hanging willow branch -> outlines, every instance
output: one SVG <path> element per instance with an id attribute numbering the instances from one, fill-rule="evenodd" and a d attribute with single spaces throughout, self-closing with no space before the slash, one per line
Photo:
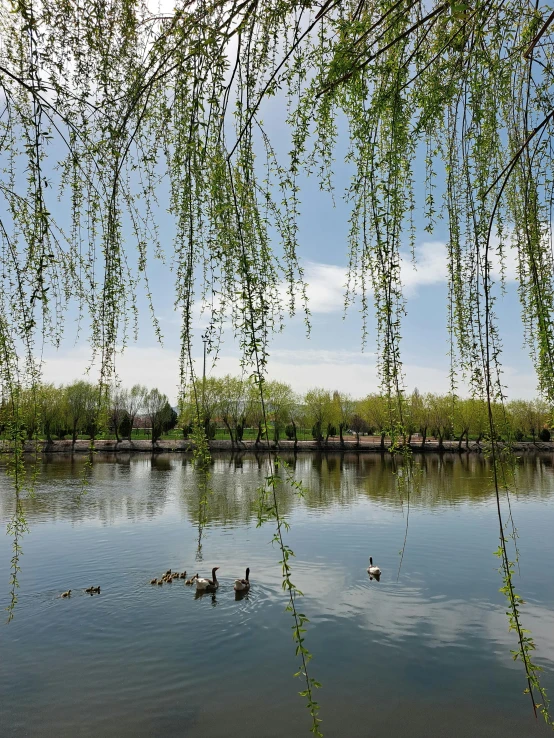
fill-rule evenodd
<path id="1" fill-rule="evenodd" d="M 384 0 L 378 3 L 361 0 L 176 0 L 172 13 L 155 12 L 142 0 L 8 0 L 0 5 L 0 243 L 2 262 L 0 277 L 2 411 L 12 418 L 11 444 L 17 449 L 20 388 L 34 388 L 41 377 L 36 365 L 44 342 L 61 343 L 67 311 L 79 317 L 79 330 L 88 332 L 91 355 L 99 360 L 102 387 L 112 379 L 115 353 L 138 331 L 137 292 L 141 284 L 155 317 L 148 277 L 151 258 L 167 259 L 176 279 L 176 307 L 181 317 L 182 381 L 194 382 L 191 348 L 198 304 L 210 314 L 209 338 L 216 354 L 224 327 L 229 321 L 241 341 L 245 364 L 255 373 L 262 390 L 270 340 L 300 303 L 309 319 L 298 234 L 302 175 L 317 175 L 322 189 L 333 192 L 333 168 L 337 140 L 348 137 L 347 164 L 354 172 L 345 198 L 351 209 L 346 260 L 349 265 L 347 307 L 357 296 L 362 308 L 362 343 L 367 339 L 369 317 L 375 311 L 381 382 L 395 448 L 406 431 L 401 343 L 402 323 L 406 308 L 400 274 L 401 252 L 415 243 L 414 213 L 421 208 L 430 232 L 439 216 L 447 220 L 452 374 L 463 374 L 477 398 L 502 404 L 501 339 L 493 306 L 503 284 L 492 281 L 492 258 L 503 272 L 510 247 L 516 251 L 523 322 L 540 389 L 548 403 L 554 406 L 554 263 L 551 247 L 551 208 L 554 197 L 552 129 L 554 107 L 552 9 L 526 0 Z M 160 243 L 159 228 L 168 211 L 176 227 L 172 247 Z M 502 542 L 503 571 L 510 593 L 513 585 L 509 555 Z M 284 111 L 279 136 L 263 119 Z M 24 517 L 17 512 L 15 569 Z M 491 450 L 498 451 L 496 425 L 489 424 Z M 286 156 L 281 155 L 283 129 L 291 133 Z M 198 413 L 196 428 L 206 441 L 205 419 Z M 510 595 L 511 617 L 516 621 L 517 600 Z M 526 643 L 517 627 L 522 660 Z"/>

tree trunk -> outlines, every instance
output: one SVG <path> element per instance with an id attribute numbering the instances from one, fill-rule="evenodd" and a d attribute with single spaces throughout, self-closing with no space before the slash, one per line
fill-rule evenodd
<path id="1" fill-rule="evenodd" d="M 227 418 L 223 418 L 225 425 L 227 428 L 230 435 L 231 444 L 231 448 L 234 448 L 235 444 L 234 443 L 233 433 L 230 425 L 226 419 Z"/>
<path id="2" fill-rule="evenodd" d="M 77 421 L 73 422 L 72 438 L 73 445 L 75 445 L 77 438 Z"/>
<path id="3" fill-rule="evenodd" d="M 408 436 L 407 443 L 408 447 L 409 446 L 411 445 L 412 433 L 411 431 Z"/>
<path id="4" fill-rule="evenodd" d="M 423 448 L 425 447 L 427 431 L 427 428 L 424 428 L 422 432 L 422 437 L 421 448 Z"/>
<path id="5" fill-rule="evenodd" d="M 356 447 L 359 447 L 360 445 L 360 435 L 359 431 L 356 431 Z"/>
<path id="6" fill-rule="evenodd" d="M 129 431 L 128 440 L 131 444 L 132 438 L 133 429 L 134 427 L 135 415 L 129 415 Z"/>
<path id="7" fill-rule="evenodd" d="M 438 432 L 439 445 L 438 447 L 440 451 L 444 450 L 443 439 L 442 433 Z"/>
<path id="8" fill-rule="evenodd" d="M 384 450 L 385 448 L 385 441 L 386 433 L 382 432 L 381 435 L 381 437 L 380 448 Z"/>
<path id="9" fill-rule="evenodd" d="M 462 432 L 459 437 L 458 446 L 458 452 L 462 453 L 461 452 L 462 448 L 462 443 L 465 433 L 466 432 Z"/>
<path id="10" fill-rule="evenodd" d="M 296 450 L 298 445 L 297 432 L 297 430 L 296 425 L 294 421 L 291 421 L 294 433 L 294 450 Z"/>
<path id="11" fill-rule="evenodd" d="M 340 445 L 342 449 L 345 446 L 343 436 L 343 424 L 339 424 Z"/>
<path id="12" fill-rule="evenodd" d="M 260 421 L 258 424 L 258 430 L 256 439 L 255 444 L 255 448 L 258 448 L 261 439 L 262 433 L 262 424 Z"/>
<path id="13" fill-rule="evenodd" d="M 466 450 L 469 450 L 469 430 L 466 430 L 466 435 L 465 433 L 466 441 Z"/>

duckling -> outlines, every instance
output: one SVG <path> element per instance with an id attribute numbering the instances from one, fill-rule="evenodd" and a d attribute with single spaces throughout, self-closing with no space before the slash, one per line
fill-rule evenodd
<path id="1" fill-rule="evenodd" d="M 186 579 L 185 585 L 189 586 L 193 584 L 194 582 L 198 577 L 199 576 L 198 573 L 191 578 L 187 580 Z"/>
<path id="2" fill-rule="evenodd" d="M 92 587 L 91 590 L 91 594 L 94 593 L 100 594 L 101 588 L 100 590 L 100 586 L 96 586 L 98 587 Z"/>
<path id="3" fill-rule="evenodd" d="M 92 586 L 85 589 L 85 591 L 86 593 L 91 594 L 93 593 L 93 588 Z"/>
<path id="4" fill-rule="evenodd" d="M 64 598 L 70 597 L 72 589 L 67 591 L 62 593 L 61 597 Z"/>
<path id="5" fill-rule="evenodd" d="M 172 572 L 172 570 L 170 569 L 168 569 L 165 574 L 164 576 L 171 576 Z"/>
<path id="6" fill-rule="evenodd" d="M 159 579 L 157 582 L 158 587 L 159 586 L 162 586 L 164 582 L 163 579 Z"/>
<path id="7" fill-rule="evenodd" d="M 186 578 L 187 573 L 186 570 L 182 572 L 179 576 L 179 578 L 183 579 L 187 579 Z"/>
<path id="8" fill-rule="evenodd" d="M 155 579 L 150 580 L 150 584 L 154 585 L 158 583 L 158 579 L 157 578 L 153 578 Z"/>

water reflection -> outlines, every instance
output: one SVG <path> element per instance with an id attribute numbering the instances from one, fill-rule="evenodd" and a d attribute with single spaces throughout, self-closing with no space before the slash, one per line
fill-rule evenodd
<path id="1" fill-rule="evenodd" d="M 95 458 L 88 486 L 82 496 L 85 458 L 78 456 L 52 455 L 43 457 L 36 495 L 25 499 L 25 513 L 30 522 L 47 518 L 72 520 L 95 519 L 111 525 L 119 519 L 136 520 L 162 515 L 170 500 L 176 502 L 181 516 L 197 524 L 202 513 L 202 488 L 198 481 L 199 473 L 187 456 L 167 454 L 140 455 L 98 454 Z M 394 471 L 402 462 L 393 460 L 390 454 L 336 453 L 295 454 L 285 451 L 282 455 L 297 478 L 302 481 L 305 491 L 302 503 L 308 509 L 319 510 L 337 505 L 348 506 L 361 496 L 385 506 L 400 508 L 408 502 L 399 496 Z M 416 468 L 419 472 L 419 488 L 410 500 L 410 505 L 428 508 L 465 504 L 479 504 L 491 499 L 490 463 L 481 455 L 439 455 L 427 454 L 416 458 Z M 257 515 L 257 490 L 269 472 L 266 456 L 246 452 L 233 454 L 213 454 L 206 523 L 224 525 L 247 522 Z M 554 492 L 551 455 L 538 455 L 520 460 L 516 472 L 516 493 L 547 498 Z M 286 516 L 299 504 L 297 492 L 284 483 L 278 487 L 280 509 Z M 7 518 L 13 511 L 13 501 L 8 494 L 0 496 L 0 517 Z M 1 484 L 4 489 L 9 488 L 9 483 L 4 477 Z M 233 484 L 229 484 L 229 474 L 233 475 Z"/>
<path id="2" fill-rule="evenodd" d="M 197 738 L 299 736 L 307 734 L 303 706 L 291 675 L 297 668 L 278 549 L 271 545 L 272 525 L 257 526 L 257 489 L 268 473 L 267 457 L 258 453 L 214 454 L 200 553 L 198 527 L 202 488 L 190 457 L 175 455 L 95 455 L 86 496 L 80 496 L 85 461 L 81 456 L 43 458 L 35 496 L 23 500 L 31 531 L 23 540 L 20 600 L 14 623 L 0 629 L 0 722 L 9 736 L 135 738 Z M 310 619 L 307 636 L 315 675 L 325 685 L 320 697 L 326 737 L 346 735 L 405 738 L 456 734 L 457 738 L 519 738 L 531 730 L 544 735 L 543 727 L 530 722 L 521 669 L 512 660 L 513 634 L 508 631 L 497 561 L 491 553 L 497 545 L 498 529 L 488 461 L 479 455 L 416 457 L 421 483 L 410 499 L 409 529 L 400 578 L 396 575 L 406 532 L 408 500 L 398 492 L 395 473 L 402 470 L 387 454 L 329 453 L 292 454 L 282 454 L 306 491 L 302 499 L 285 483 L 277 488 L 280 508 L 292 525 L 285 538 L 294 551 L 292 580 L 305 594 L 300 606 Z M 517 492 L 512 499 L 521 555 L 517 591 L 526 599 L 521 615 L 535 637 L 546 686 L 554 687 L 554 584 L 550 569 L 554 548 L 554 478 L 551 455 L 522 459 L 516 467 Z M 217 592 L 199 592 L 180 581 L 159 587 L 149 584 L 153 574 L 168 569 L 207 572 L 219 564 Z M 7 478 L 0 477 L 0 516 L 4 525 L 13 511 L 13 496 Z M 11 540 L 0 538 L 0 581 L 8 582 Z M 250 591 L 234 592 L 234 579 L 243 577 L 247 564 L 256 574 Z M 370 580 L 367 570 L 370 554 L 383 572 L 380 582 Z M 101 585 L 101 596 L 89 597 L 83 590 L 92 584 Z M 250 697 L 249 720 L 237 707 Z M 380 709 L 368 709 L 368 692 Z M 60 593 L 72 588 L 72 598 L 59 599 Z M 6 593 L 0 590 L 0 606 L 6 606 Z M 348 704 L 348 728 L 344 721 L 344 704 Z"/>

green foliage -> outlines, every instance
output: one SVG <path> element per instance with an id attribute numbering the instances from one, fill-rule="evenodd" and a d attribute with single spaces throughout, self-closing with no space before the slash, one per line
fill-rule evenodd
<path id="1" fill-rule="evenodd" d="M 496 301 L 503 288 L 510 245 L 515 248 L 522 314 L 540 391 L 550 408 L 554 403 L 554 257 L 550 246 L 554 115 L 554 47 L 549 41 L 549 8 L 514 0 L 500 3 L 370 3 L 363 0 L 317 3 L 303 0 L 225 3 L 177 0 L 169 13 L 158 13 L 143 2 L 75 3 L 44 0 L 39 4 L 17 2 L 0 6 L 2 108 L 0 126 L 3 147 L 0 300 L 1 383 L 12 407 L 2 425 L 16 456 L 23 438 L 36 436 L 41 423 L 38 398 L 26 409 L 25 389 L 35 395 L 39 383 L 37 335 L 58 347 L 67 314 L 90 326 L 88 340 L 101 374 L 96 398 L 81 382 L 67 388 L 65 419 L 74 439 L 81 424 L 92 437 L 105 425 L 107 388 L 113 380 L 116 352 L 138 328 L 137 289 L 143 284 L 157 336 L 162 338 L 149 291 L 148 266 L 152 256 L 164 258 L 158 234 L 156 197 L 161 176 L 167 176 L 170 196 L 162 208 L 174 218 L 175 236 L 168 259 L 175 272 L 175 308 L 182 317 L 180 348 L 183 393 L 194 387 L 193 415 L 207 437 L 215 420 L 209 379 L 198 385 L 190 354 L 198 302 L 209 312 L 209 347 L 217 353 L 219 337 L 227 320 L 240 341 L 245 376 L 252 374 L 260 399 L 252 423 L 267 443 L 272 411 L 275 441 L 289 420 L 263 403 L 270 337 L 300 308 L 310 321 L 298 242 L 299 175 L 316 175 L 323 191 L 333 194 L 333 162 L 337 151 L 339 119 L 348 139 L 346 162 L 352 172 L 346 198 L 350 207 L 346 307 L 359 298 L 364 343 L 371 309 L 375 314 L 380 391 L 361 403 L 358 414 L 395 448 L 417 427 L 436 431 L 441 441 L 457 423 L 468 439 L 467 418 L 456 417 L 453 405 L 460 373 L 471 383 L 472 396 L 486 403 L 486 415 L 473 418 L 474 434 L 498 456 L 500 438 L 507 438 Z M 429 233 L 440 216 L 447 222 L 449 294 L 447 317 L 451 340 L 451 412 L 436 401 L 410 403 L 405 395 L 401 350 L 402 322 L 406 309 L 401 276 L 401 250 L 407 242 L 413 247 L 417 157 L 423 153 L 425 168 L 423 211 Z M 280 94 L 292 137 L 288 158 L 279 157 L 263 120 L 266 99 Z M 304 411 L 322 444 L 336 420 L 330 395 L 306 398 Z M 535 439 L 541 429 L 526 409 L 517 430 Z M 240 417 L 232 428 L 237 442 L 245 423 Z M 163 403 L 152 414 L 157 435 Z"/>

